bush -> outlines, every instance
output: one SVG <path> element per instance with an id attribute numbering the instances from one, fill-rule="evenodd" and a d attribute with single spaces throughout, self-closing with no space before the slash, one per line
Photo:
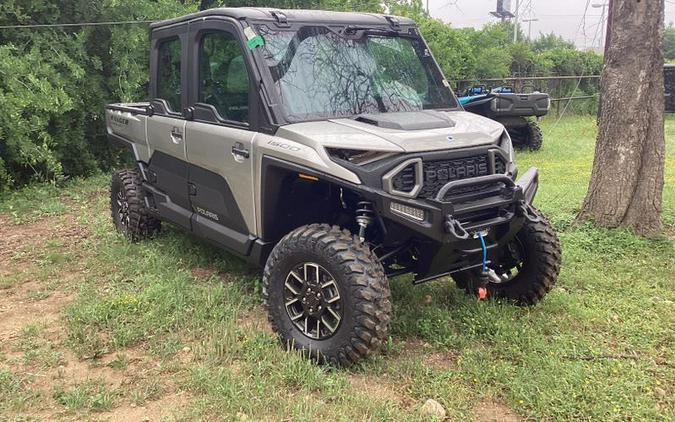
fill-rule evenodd
<path id="1" fill-rule="evenodd" d="M 59 181 L 69 176 L 86 175 L 116 165 L 122 158 L 121 151 L 111 148 L 105 138 L 103 107 L 107 102 L 145 98 L 143 88 L 147 81 L 147 25 L 126 25 L 121 26 L 73 27 L 31 29 L 7 29 L 0 32 L 0 191 L 32 181 Z M 9 25 L 142 20 L 170 17 L 195 10 L 195 5 L 171 0 L 141 0 L 121 2 L 110 0 L 99 2 L 64 0 L 57 3 L 48 0 L 13 1 L 0 7 L 0 24 Z"/>
<path id="2" fill-rule="evenodd" d="M 118 166 L 125 158 L 122 151 L 111 146 L 105 138 L 104 105 L 110 102 L 145 100 L 148 77 L 148 25 L 121 25 L 117 26 L 71 27 L 32 29 L 9 29 L 0 31 L 0 192 L 32 181 L 58 182 L 68 177 L 84 175 Z M 576 51 L 573 45 L 554 35 L 544 36 L 533 42 L 512 43 L 513 26 L 508 23 L 489 24 L 480 30 L 452 28 L 449 24 L 425 16 L 420 0 L 387 0 L 384 5 L 393 14 L 406 15 L 415 19 L 447 78 L 451 80 L 507 77 L 513 75 L 587 75 L 599 73 L 603 60 L 596 53 Z M 105 0 L 94 2 L 83 0 L 16 0 L 0 6 L 0 25 L 45 24 L 53 23 L 158 20 L 195 11 L 200 3 L 195 0 Z M 264 5 L 270 7 L 297 7 L 381 12 L 383 6 L 378 0 L 281 0 L 267 1 L 255 0 L 226 2 L 231 6 L 244 5 Z M 571 80 L 557 86 L 556 96 L 570 95 L 577 83 Z M 583 81 L 576 95 L 593 94 L 598 90 L 594 82 Z M 593 106 L 574 106 L 580 110 Z"/>

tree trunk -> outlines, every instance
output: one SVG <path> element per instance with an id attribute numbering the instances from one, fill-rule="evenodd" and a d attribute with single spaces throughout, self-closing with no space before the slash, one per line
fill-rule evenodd
<path id="1" fill-rule="evenodd" d="M 612 20 L 608 26 L 607 46 L 601 82 L 601 113 L 593 167 L 588 191 L 578 218 L 583 219 L 589 218 L 601 225 L 611 227 L 625 226 L 631 228 L 638 234 L 649 235 L 657 233 L 661 227 L 660 218 L 664 177 L 665 143 L 664 132 L 664 103 L 663 56 L 662 47 L 664 27 L 664 0 L 610 0 L 610 15 Z"/>

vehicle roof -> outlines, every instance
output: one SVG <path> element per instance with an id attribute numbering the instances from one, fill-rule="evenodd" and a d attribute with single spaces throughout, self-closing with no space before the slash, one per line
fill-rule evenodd
<path id="1" fill-rule="evenodd" d="M 342 12 L 317 10 L 283 9 L 244 7 L 233 8 L 224 7 L 210 9 L 179 17 L 152 23 L 149 28 L 155 29 L 199 18 L 218 16 L 222 16 L 245 20 L 263 20 L 276 21 L 273 12 L 284 14 L 289 24 L 296 22 L 310 22 L 340 24 L 381 25 L 389 25 L 388 17 L 395 17 L 401 25 L 414 25 L 413 21 L 407 18 L 389 15 L 372 13 Z"/>

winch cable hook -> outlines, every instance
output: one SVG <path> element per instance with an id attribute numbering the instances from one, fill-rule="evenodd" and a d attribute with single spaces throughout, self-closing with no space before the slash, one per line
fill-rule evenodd
<path id="1" fill-rule="evenodd" d="M 479 279 L 477 287 L 477 294 L 479 300 L 485 300 L 487 297 L 487 285 L 489 281 L 489 277 L 487 263 L 487 248 L 484 237 L 485 236 L 485 232 L 477 232 L 476 234 L 480 241 L 482 252 L 482 270 Z"/>

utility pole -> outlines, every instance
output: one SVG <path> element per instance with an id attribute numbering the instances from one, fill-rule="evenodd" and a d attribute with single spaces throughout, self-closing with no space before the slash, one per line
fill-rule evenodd
<path id="1" fill-rule="evenodd" d="M 429 6 L 429 0 L 426 0 L 426 12 L 428 17 L 430 17 Z"/>
<path id="2" fill-rule="evenodd" d="M 602 8 L 600 22 L 600 32 L 601 36 L 599 37 L 598 44 L 598 50 L 599 52 L 604 50 L 604 41 L 606 32 L 605 31 L 605 20 L 607 7 L 609 6 L 609 3 L 593 3 L 592 6 L 594 8 Z"/>
<path id="3" fill-rule="evenodd" d="M 500 18 L 501 22 L 504 23 L 507 18 L 513 18 L 514 16 L 510 10 L 510 0 L 497 0 L 497 5 L 495 11 L 490 12 L 490 15 Z"/>
<path id="4" fill-rule="evenodd" d="M 517 43 L 518 39 L 519 23 L 519 16 L 520 0 L 516 0 L 516 5 L 514 13 L 515 15 L 514 31 L 513 42 Z"/>
<path id="5" fill-rule="evenodd" d="M 532 33 L 531 35 L 532 27 L 532 22 L 537 22 L 540 20 L 537 18 L 531 18 L 529 19 L 525 19 L 521 21 L 524 23 L 528 23 L 528 38 L 531 42 L 532 38 Z"/>

